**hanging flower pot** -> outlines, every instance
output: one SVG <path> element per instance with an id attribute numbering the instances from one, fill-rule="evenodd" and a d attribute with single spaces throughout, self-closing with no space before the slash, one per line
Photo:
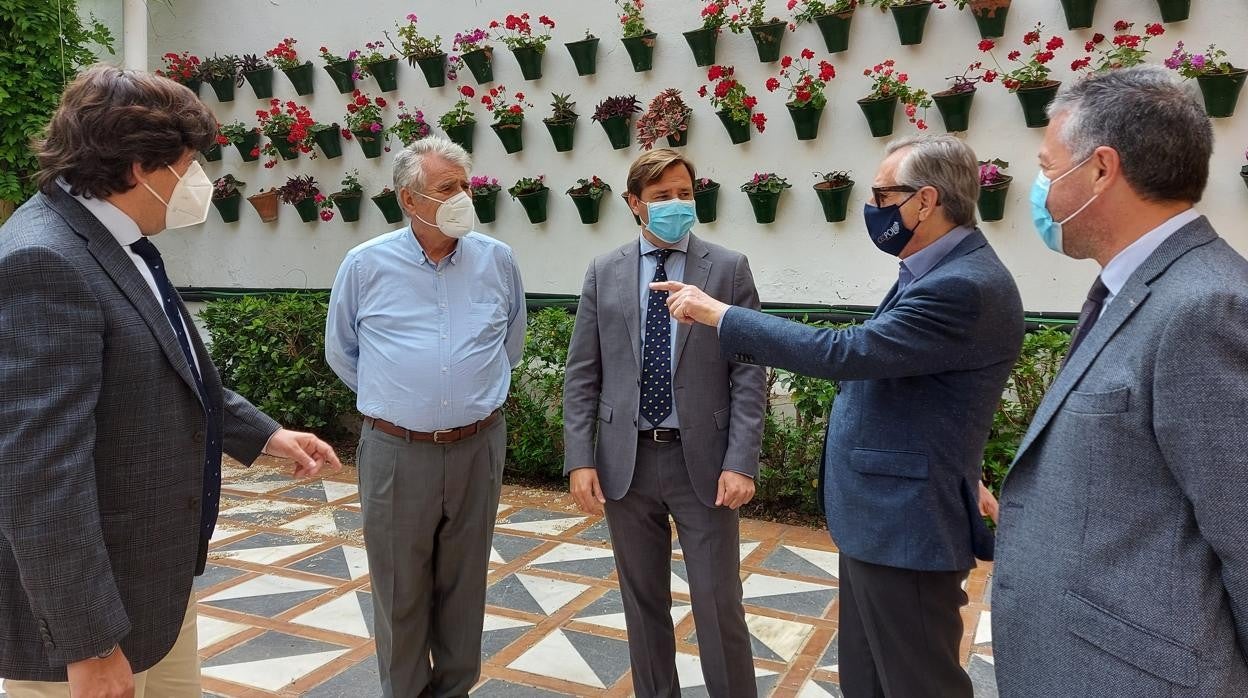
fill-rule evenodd
<path id="1" fill-rule="evenodd" d="M 542 76 L 542 63 L 544 51 L 538 48 L 532 47 L 516 47 L 511 50 L 519 65 L 524 80 L 539 80 Z"/>
<path id="2" fill-rule="evenodd" d="M 216 162 L 222 160 L 222 151 L 220 143 L 215 143 L 206 150 L 201 151 L 206 161 L 211 162 Z"/>
<path id="3" fill-rule="evenodd" d="M 269 135 L 270 141 L 276 149 L 283 160 L 290 160 L 297 159 L 299 154 L 297 143 L 292 143 L 288 140 L 289 132 L 277 132 Z"/>
<path id="4" fill-rule="evenodd" d="M 339 192 L 330 196 L 341 215 L 343 220 L 347 222 L 357 222 L 360 217 L 360 209 L 362 201 L 362 194 L 358 192 L 346 193 Z"/>
<path id="5" fill-rule="evenodd" d="M 932 6 L 932 0 L 927 0 L 923 2 L 889 7 L 896 25 L 901 45 L 916 45 L 922 43 L 925 26 Z"/>
<path id="6" fill-rule="evenodd" d="M 701 67 L 713 65 L 715 62 L 717 43 L 719 32 L 715 29 L 704 28 L 683 32 L 683 35 L 693 54 L 696 65 Z"/>
<path id="7" fill-rule="evenodd" d="M 780 192 L 754 192 L 746 194 L 749 200 L 757 223 L 764 224 L 774 223 L 777 214 L 778 204 L 780 197 Z"/>
<path id="8" fill-rule="evenodd" d="M 682 147 L 688 145 L 689 135 L 687 127 L 685 130 L 678 131 L 670 135 L 666 136 L 668 147 L 673 148 Z"/>
<path id="9" fill-rule="evenodd" d="M 977 26 L 982 39 L 1004 37 L 1004 29 L 1010 5 L 1010 0 L 971 0 L 969 7 Z"/>
<path id="10" fill-rule="evenodd" d="M 293 68 L 282 69 L 294 87 L 297 94 L 301 96 L 313 93 L 314 69 L 312 62 L 308 61 L 303 64 Z"/>
<path id="11" fill-rule="evenodd" d="M 639 36 L 622 38 L 623 43 L 630 57 L 635 72 L 645 72 L 651 70 L 653 66 L 653 53 L 657 35 L 655 32 L 648 32 Z"/>
<path id="12" fill-rule="evenodd" d="M 1157 0 L 1158 2 L 1163 22 L 1170 23 L 1188 20 L 1190 12 L 1191 0 Z"/>
<path id="13" fill-rule="evenodd" d="M 486 47 L 463 53 L 461 58 L 472 74 L 478 85 L 493 81 L 492 64 L 493 47 Z"/>
<path id="14" fill-rule="evenodd" d="M 354 60 L 344 60 L 331 63 L 324 66 L 325 71 L 329 74 L 339 92 L 343 94 L 349 94 L 355 89 L 354 72 L 355 74 L 356 65 Z"/>
<path id="15" fill-rule="evenodd" d="M 872 99 L 864 98 L 857 101 L 868 123 L 872 136 L 877 138 L 891 135 L 894 127 L 895 113 L 898 100 L 895 96 L 887 99 Z"/>
<path id="16" fill-rule="evenodd" d="M 244 72 L 243 76 L 251 87 L 256 97 L 262 99 L 267 99 L 272 97 L 272 81 L 274 69 L 270 66 L 256 70 Z"/>
<path id="17" fill-rule="evenodd" d="M 202 79 L 197 78 L 187 79 L 184 85 L 198 96 L 202 85 Z"/>
<path id="18" fill-rule="evenodd" d="M 1049 122 L 1047 107 L 1054 100 L 1061 83 L 1055 80 L 1036 86 L 1020 87 L 1015 91 L 1023 108 L 1025 121 L 1028 128 L 1041 128 L 1047 126 Z"/>
<path id="19" fill-rule="evenodd" d="M 252 162 L 258 160 L 259 156 L 258 148 L 260 136 L 260 129 L 254 129 L 245 134 L 235 145 L 243 161 L 248 162 Z"/>
<path id="20" fill-rule="evenodd" d="M 631 125 L 629 119 L 623 116 L 615 116 L 600 121 L 604 130 L 608 136 L 610 142 L 613 148 L 617 150 L 628 148 L 631 143 Z"/>
<path id="21" fill-rule="evenodd" d="M 341 132 L 339 124 L 335 123 L 328 126 L 313 129 L 312 134 L 315 142 L 320 148 L 327 159 L 334 159 L 340 157 L 342 153 L 341 148 Z"/>
<path id="22" fill-rule="evenodd" d="M 787 26 L 786 22 L 781 21 L 755 25 L 750 25 L 749 30 L 754 41 L 760 62 L 769 63 L 777 61 L 780 57 L 781 45 Z"/>
<path id="23" fill-rule="evenodd" d="M 1203 96 L 1207 115 L 1212 118 L 1225 118 L 1233 115 L 1239 95 L 1244 85 L 1248 70 L 1240 69 L 1234 69 L 1228 73 L 1215 73 L 1198 75 L 1196 79 Z"/>
<path id="24" fill-rule="evenodd" d="M 1248 165 L 1241 167 L 1240 175 L 1243 180 L 1246 186 L 1248 186 Z"/>
<path id="25" fill-rule="evenodd" d="M 547 220 L 547 216 L 549 189 L 545 187 L 537 191 L 518 195 L 514 197 L 519 201 L 525 210 L 529 220 L 533 224 L 543 223 Z"/>
<path id="26" fill-rule="evenodd" d="M 697 218 L 700 223 L 707 223 L 714 222 L 717 218 L 717 207 L 720 184 L 714 183 L 695 189 L 694 198 Z"/>
<path id="27" fill-rule="evenodd" d="M 749 120 L 743 123 L 735 120 L 731 117 L 731 112 L 725 110 L 716 112 L 716 114 L 727 131 L 733 144 L 740 144 L 749 141 L 751 137 Z"/>
<path id="28" fill-rule="evenodd" d="M 235 97 L 235 92 L 236 80 L 234 76 L 208 81 L 213 90 L 219 102 L 232 102 Z"/>
<path id="29" fill-rule="evenodd" d="M 522 129 L 521 124 L 508 124 L 504 125 L 496 124 L 492 124 L 491 127 L 497 135 L 499 139 L 502 143 L 507 154 L 512 154 L 518 152 L 523 149 Z"/>
<path id="30" fill-rule="evenodd" d="M 272 189 L 252 195 L 246 198 L 254 207 L 262 221 L 267 223 L 276 221 L 278 217 L 278 209 L 280 202 L 278 197 L 278 193 L 275 189 Z"/>
<path id="31" fill-rule="evenodd" d="M 835 53 L 846 51 L 848 47 L 850 32 L 850 27 L 854 12 L 853 9 L 839 13 L 816 16 L 814 20 L 822 35 L 828 52 Z"/>
<path id="32" fill-rule="evenodd" d="M 302 222 L 306 223 L 315 222 L 318 218 L 318 207 L 316 201 L 310 199 L 304 199 L 294 204 Z"/>
<path id="33" fill-rule="evenodd" d="M 599 213 L 602 200 L 601 196 L 596 197 L 588 195 L 570 195 L 577 209 L 581 222 L 587 225 L 596 224 L 599 219 Z"/>
<path id="34" fill-rule="evenodd" d="M 1097 0 L 1061 0 L 1062 7 L 1064 12 L 1068 28 L 1072 30 L 1082 28 L 1088 28 L 1092 27 Z"/>
<path id="35" fill-rule="evenodd" d="M 572 58 L 579 77 L 596 74 L 596 60 L 599 41 L 598 37 L 591 37 L 579 41 L 564 43 Z"/>
<path id="36" fill-rule="evenodd" d="M 397 199 L 395 192 L 387 190 L 370 198 L 382 213 L 387 223 L 394 224 L 399 223 L 403 218 L 402 210 Z"/>
<path id="37" fill-rule="evenodd" d="M 968 130 L 971 107 L 976 91 L 974 87 L 970 89 L 958 91 L 947 90 L 933 94 L 932 97 L 948 132 L 962 132 Z"/>
<path id="38" fill-rule="evenodd" d="M 544 121 L 544 122 L 553 142 L 557 152 L 567 152 L 573 150 L 576 120 L 572 119 L 565 121 L 558 122 Z"/>
<path id="39" fill-rule="evenodd" d="M 220 198 L 213 198 L 212 203 L 221 216 L 223 222 L 232 223 L 239 221 L 240 209 L 242 194 L 236 191 L 228 197 Z"/>
<path id="40" fill-rule="evenodd" d="M 475 121 L 444 128 L 448 138 L 462 147 L 469 153 L 473 152 Z"/>
<path id="41" fill-rule="evenodd" d="M 478 193 L 473 195 L 472 200 L 478 221 L 482 223 L 493 223 L 496 219 L 496 211 L 497 205 L 498 189 L 487 193 Z"/>
<path id="42" fill-rule="evenodd" d="M 812 140 L 817 138 L 823 108 L 815 108 L 811 106 L 796 106 L 788 103 L 787 107 L 793 122 L 798 140 Z"/>
<path id="43" fill-rule="evenodd" d="M 444 87 L 446 80 L 446 70 L 447 54 L 441 53 L 433 56 L 418 58 L 409 58 L 409 64 L 414 63 L 422 72 L 429 87 L 433 88 Z"/>
<path id="44" fill-rule="evenodd" d="M 389 92 L 397 89 L 397 75 L 399 58 L 386 59 L 373 63 L 368 66 L 368 71 L 375 77 L 381 92 Z"/>
<path id="45" fill-rule="evenodd" d="M 981 186 L 978 199 L 978 207 L 980 218 L 984 221 L 998 221 L 1003 219 L 1008 191 L 1012 177 L 1008 175 L 999 175 L 1003 180 L 991 185 Z"/>
<path id="46" fill-rule="evenodd" d="M 375 133 L 369 130 L 353 130 L 352 133 L 354 137 L 359 143 L 365 157 L 370 159 L 378 157 L 381 155 L 384 138 L 384 131 L 379 131 Z"/>
<path id="47" fill-rule="evenodd" d="M 813 187 L 820 202 L 826 222 L 842 222 L 846 220 L 850 195 L 855 182 L 850 182 L 837 187 L 828 182 L 819 182 Z"/>

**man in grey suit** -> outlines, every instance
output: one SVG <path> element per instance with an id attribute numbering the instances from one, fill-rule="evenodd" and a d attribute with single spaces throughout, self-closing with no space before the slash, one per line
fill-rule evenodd
<path id="1" fill-rule="evenodd" d="M 1031 197 L 1038 231 L 1050 248 L 1076 259 L 1094 259 L 1102 267 L 1086 303 L 1065 364 L 1038 409 L 1003 487 L 993 605 L 994 652 L 1001 696 L 1131 696 L 1240 697 L 1248 695 L 1248 481 L 1244 464 L 1248 437 L 1243 425 L 1248 377 L 1248 265 L 1193 207 L 1206 188 L 1213 132 L 1199 100 L 1161 68 L 1139 67 L 1095 75 L 1067 86 L 1054 103 L 1039 157 L 1041 170 Z"/>
<path id="2" fill-rule="evenodd" d="M 683 278 L 728 301 L 757 309 L 759 301 L 746 257 L 692 236 L 694 166 L 675 150 L 658 149 L 639 156 L 628 174 L 628 204 L 643 223 L 640 237 L 595 259 L 587 271 L 569 351 L 564 393 L 565 469 L 573 496 L 586 513 L 607 514 L 629 634 L 633 689 L 639 698 L 679 697 L 670 591 L 671 516 L 675 521 L 688 575 L 703 673 L 710 696 L 754 696 L 756 692 L 750 638 L 744 617 L 739 569 L 738 508 L 753 498 L 763 426 L 765 377 L 761 368 L 721 358 L 713 329 L 678 327 L 666 311 L 666 293 L 648 289 L 650 281 Z"/>
<path id="3" fill-rule="evenodd" d="M 972 696 L 972 687 L 958 656 L 963 624 L 958 610 L 967 600 L 961 586 L 977 559 L 992 559 L 992 539 L 980 516 L 978 494 L 983 448 L 1004 386 L 1020 350 L 1024 328 L 1021 302 L 1014 281 L 974 223 L 978 184 L 977 160 L 968 146 L 952 136 L 927 136 L 892 142 L 872 186 L 874 202 L 865 207 L 866 228 L 877 248 L 901 258 L 898 280 L 869 322 L 842 330 L 817 328 L 722 303 L 692 285 L 655 284 L 672 292 L 669 303 L 673 317 L 717 327 L 725 356 L 841 381 L 830 416 L 821 481 L 829 529 L 840 551 L 839 659 L 841 688 L 847 697 Z"/>
<path id="4" fill-rule="evenodd" d="M 262 452 L 295 459 L 297 475 L 315 475 L 323 465 L 340 466 L 331 448 L 313 435 L 284 430 L 241 397 L 224 387 L 148 236 L 205 220 L 212 186 L 194 157 L 213 142 L 217 121 L 190 90 L 167 79 L 106 66 L 89 68 L 68 87 L 37 149 L 39 191 L 0 228 L 0 546 L 0 673 L 10 697 L 200 697 L 192 577 L 202 572 L 218 509 L 222 451 L 248 464 Z"/>

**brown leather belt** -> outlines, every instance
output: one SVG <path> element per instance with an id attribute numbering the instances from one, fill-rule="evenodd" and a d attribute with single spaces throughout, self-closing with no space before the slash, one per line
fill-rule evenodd
<path id="1" fill-rule="evenodd" d="M 365 416 L 364 421 L 372 429 L 410 441 L 430 442 L 441 445 L 450 444 L 474 435 L 487 428 L 497 421 L 502 415 L 501 408 L 495 411 L 485 418 L 472 424 L 457 428 L 439 430 L 432 432 L 422 432 L 409 430 L 382 419 Z"/>

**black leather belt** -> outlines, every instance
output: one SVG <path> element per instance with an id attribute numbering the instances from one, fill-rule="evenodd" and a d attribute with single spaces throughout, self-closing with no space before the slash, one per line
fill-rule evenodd
<path id="1" fill-rule="evenodd" d="M 648 430 L 638 431 L 639 439 L 659 443 L 669 443 L 678 442 L 681 440 L 680 429 L 657 428 Z"/>

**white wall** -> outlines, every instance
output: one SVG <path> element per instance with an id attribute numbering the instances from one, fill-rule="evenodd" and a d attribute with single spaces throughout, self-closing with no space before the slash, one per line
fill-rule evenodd
<path id="1" fill-rule="evenodd" d="M 668 86 L 682 89 L 695 110 L 689 153 L 704 174 L 722 182 L 719 222 L 698 228 L 698 235 L 749 254 L 764 301 L 876 304 L 896 277 L 896 261 L 876 251 L 862 231 L 860 211 L 886 139 L 872 139 L 855 101 L 869 90 L 861 69 L 892 56 L 917 85 L 936 91 L 979 54 L 973 18 L 952 8 L 933 11 L 922 46 L 900 47 L 892 18 L 871 8 L 858 10 L 848 51 L 830 57 L 837 69 L 818 141 L 797 142 L 780 93 L 768 94 L 762 85 L 779 65 L 760 65 L 750 38 L 726 33 L 720 39 L 718 62 L 735 64 L 769 116 L 769 128 L 746 145 L 732 147 L 708 103 L 695 96 L 706 72 L 696 67 L 680 32 L 697 27 L 700 1 L 653 0 L 647 4 L 647 22 L 660 33 L 653 72 L 634 74 L 619 39 L 615 8 L 610 0 L 485 0 L 446 2 L 377 0 L 349 3 L 332 0 L 175 0 L 172 7 L 151 4 L 152 67 L 163 52 L 187 50 L 197 54 L 262 52 L 287 35 L 299 39 L 298 49 L 317 64 L 316 93 L 299 100 L 321 121 L 341 120 L 346 100 L 334 88 L 315 53 L 323 43 L 339 53 L 378 38 L 410 11 L 445 38 L 516 10 L 549 14 L 558 23 L 540 82 L 524 82 L 509 51 L 494 54 L 497 82 L 526 92 L 536 105 L 525 126 L 525 151 L 505 156 L 479 103 L 475 172 L 497 176 L 506 185 L 525 175 L 546 174 L 553 190 L 549 223 L 532 227 L 518 203 L 501 194 L 498 222 L 480 228 L 514 246 L 531 292 L 578 292 L 584 269 L 591 257 L 637 235 L 628 210 L 616 196 L 609 197 L 600 225 L 583 227 L 564 192 L 577 178 L 597 174 L 622 191 L 626 169 L 639 150 L 612 151 L 599 125 L 588 119 L 596 102 L 609 95 L 634 92 L 645 102 Z M 292 207 L 284 206 L 278 224 L 263 224 L 245 202 L 241 223 L 227 226 L 213 211 L 204 227 L 162 234 L 160 243 L 180 286 L 328 287 L 345 250 L 390 228 L 367 200 L 361 222 L 301 223 Z M 1017 278 L 1029 310 L 1077 310 L 1096 269 L 1092 262 L 1075 262 L 1046 251 L 1031 228 L 1027 196 L 1042 131 L 1025 129 L 1016 97 L 997 84 L 980 86 L 967 139 L 983 159 L 1004 158 L 1015 178 L 1005 220 L 983 228 Z M 1248 95 L 1234 118 L 1215 121 L 1217 147 L 1203 210 L 1238 249 L 1248 250 L 1248 233 L 1242 225 L 1248 197 L 1238 173 L 1248 139 Z M 345 142 L 343 158 L 281 162 L 272 170 L 241 161 L 232 148 L 207 170 L 213 178 L 229 171 L 248 183 L 247 193 L 278 184 L 291 174 L 313 174 L 329 193 L 345 170 L 358 167 L 370 192 L 389 184 L 389 159 L 365 160 L 354 142 Z M 1153 41 L 1153 61 L 1160 62 L 1180 38 L 1193 48 L 1215 42 L 1229 50 L 1235 63 L 1248 65 L 1248 50 L 1237 39 L 1248 22 L 1248 5 L 1220 0 L 1195 0 L 1191 21 L 1167 26 L 1167 34 Z M 1067 31 L 1058 0 L 1014 0 L 1000 57 L 1038 20 L 1067 39 L 1067 48 L 1057 54 L 1058 78 L 1069 78 L 1065 66 L 1080 55 L 1091 30 Z M 850 169 L 858 181 L 847 223 L 825 224 L 811 187 L 813 170 Z M 783 195 L 778 222 L 769 226 L 755 225 L 746 196 L 735 189 L 754 171 L 777 170 L 795 185 Z M 582 116 L 573 153 L 556 153 L 541 123 L 551 91 L 572 92 Z M 421 106 L 431 123 L 452 104 L 455 85 L 430 91 L 419 71 L 402 64 L 399 91 L 385 96 Z M 1160 17 L 1152 0 L 1100 0 L 1096 28 L 1108 35 L 1118 17 L 1137 22 L 1138 29 Z M 602 38 L 597 76 L 578 78 L 562 42 L 578 39 L 588 27 Z M 219 105 L 206 84 L 201 94 L 223 122 L 237 117 L 250 122 L 261 103 L 244 84 L 235 102 Z M 785 38 L 786 54 L 808 47 L 827 58 L 816 27 L 807 24 Z M 295 99 L 287 79 L 275 75 L 276 96 Z M 928 116 L 935 132 L 944 128 L 935 108 Z M 769 0 L 771 11 L 784 13 L 784 0 Z M 897 135 L 913 128 L 899 116 Z M 459 82 L 476 85 L 466 70 Z M 377 95 L 370 77 L 361 86 Z"/>

